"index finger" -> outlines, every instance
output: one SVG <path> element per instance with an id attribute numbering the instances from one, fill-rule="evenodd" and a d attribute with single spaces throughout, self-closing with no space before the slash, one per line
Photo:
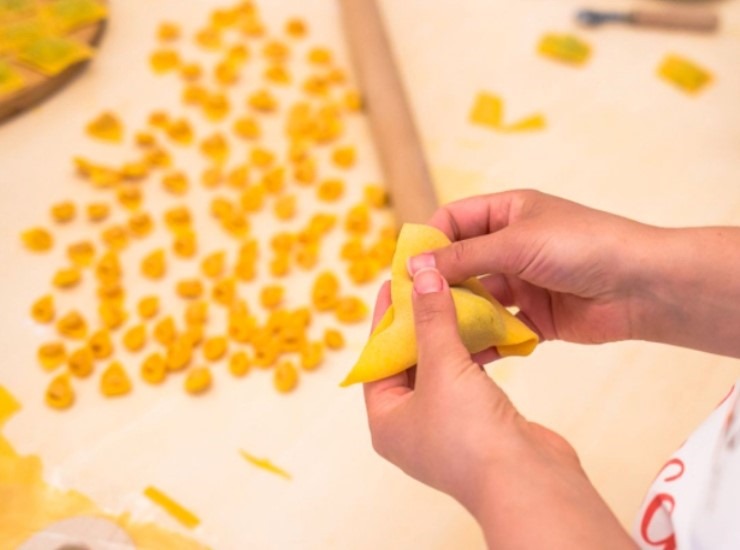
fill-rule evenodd
<path id="1" fill-rule="evenodd" d="M 428 223 L 445 233 L 452 242 L 489 234 L 499 230 L 510 224 L 513 211 L 517 204 L 522 202 L 526 192 L 518 191 L 508 191 L 497 193 L 470 197 L 450 203 L 439 208 L 431 218 Z"/>

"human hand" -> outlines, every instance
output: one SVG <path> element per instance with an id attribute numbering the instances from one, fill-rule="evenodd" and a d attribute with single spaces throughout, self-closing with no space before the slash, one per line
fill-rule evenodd
<path id="1" fill-rule="evenodd" d="M 428 268 L 414 273 L 413 307 L 418 353 L 418 366 L 397 375 L 364 385 L 365 397 L 373 445 L 378 453 L 418 480 L 453 496 L 477 518 L 483 528 L 489 545 L 496 548 L 619 548 L 632 547 L 626 534 L 588 481 L 571 446 L 559 435 L 522 417 L 505 394 L 472 358 L 462 343 L 457 329 L 456 316 L 448 284 L 436 269 Z M 373 322 L 378 322 L 390 303 L 389 284 L 380 291 Z"/>
<path id="2" fill-rule="evenodd" d="M 657 229 L 646 225 L 534 191 L 513 191 L 466 199 L 446 205 L 436 212 L 429 223 L 445 233 L 453 242 L 450 246 L 411 258 L 410 270 L 434 265 L 452 285 L 471 277 L 482 276 L 481 283 L 506 307 L 515 306 L 519 308 L 518 316 L 544 339 L 557 339 L 585 343 L 599 343 L 640 337 L 640 311 L 646 298 L 641 292 L 639 267 L 649 252 L 644 244 Z"/>

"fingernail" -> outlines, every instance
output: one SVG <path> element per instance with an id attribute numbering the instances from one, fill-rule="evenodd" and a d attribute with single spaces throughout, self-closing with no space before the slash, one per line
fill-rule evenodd
<path id="1" fill-rule="evenodd" d="M 413 289 L 419 294 L 427 294 L 439 292 L 444 288 L 444 280 L 438 270 L 432 267 L 426 267 L 415 272 L 413 279 Z"/>
<path id="2" fill-rule="evenodd" d="M 432 253 L 424 253 L 411 257 L 407 261 L 407 270 L 409 275 L 413 276 L 420 270 L 426 268 L 435 268 L 436 264 L 434 256 Z"/>

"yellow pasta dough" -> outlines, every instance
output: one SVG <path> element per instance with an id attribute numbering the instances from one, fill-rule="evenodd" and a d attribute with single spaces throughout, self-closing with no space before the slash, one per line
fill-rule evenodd
<path id="1" fill-rule="evenodd" d="M 407 272 L 407 259 L 415 255 L 444 247 L 451 243 L 442 232 L 426 225 L 406 224 L 401 230 L 391 269 L 391 289 L 392 305 L 387 311 L 373 332 L 358 361 L 341 385 L 346 386 L 356 383 L 375 381 L 401 372 L 415 364 L 417 360 L 417 353 L 412 305 L 412 281 Z M 473 354 L 494 346 L 502 356 L 517 355 L 527 355 L 532 352 L 538 341 L 537 336 L 527 327 L 495 300 L 476 279 L 470 279 L 452 288 L 452 294 L 456 309 L 460 335 L 467 349 Z"/>

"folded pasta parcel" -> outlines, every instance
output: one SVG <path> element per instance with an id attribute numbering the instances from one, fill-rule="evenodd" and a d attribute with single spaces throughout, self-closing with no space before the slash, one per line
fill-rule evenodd
<path id="1" fill-rule="evenodd" d="M 401 230 L 391 268 L 391 290 L 392 304 L 374 330 L 358 361 L 341 385 L 346 386 L 356 383 L 374 381 L 399 373 L 412 366 L 418 361 L 412 305 L 412 280 L 407 271 L 407 259 L 415 255 L 448 246 L 450 242 L 442 232 L 430 226 L 405 223 Z M 538 342 L 538 336 L 495 300 L 477 279 L 471 278 L 451 289 L 456 310 L 459 332 L 467 349 L 473 354 L 493 346 L 503 356 L 531 354 Z"/>

